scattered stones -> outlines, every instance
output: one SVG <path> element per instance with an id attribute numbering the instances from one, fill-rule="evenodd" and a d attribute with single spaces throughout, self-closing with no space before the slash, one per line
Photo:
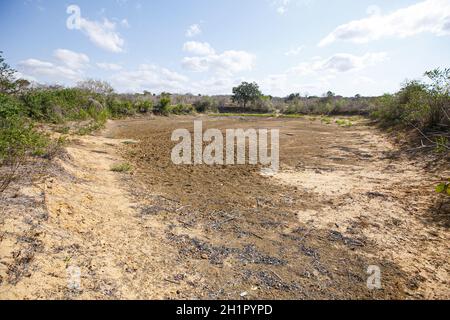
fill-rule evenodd
<path id="1" fill-rule="evenodd" d="M 319 257 L 319 253 L 315 250 L 311 248 L 309 248 L 302 244 L 301 247 L 300 246 L 302 252 L 306 255 L 315 259 L 316 260 L 317 260 L 321 257 Z"/>
<path id="2" fill-rule="evenodd" d="M 374 198 L 387 198 L 388 196 L 379 192 L 371 191 L 373 192 L 367 192 L 366 194 L 369 198 L 373 199 Z"/>
<path id="3" fill-rule="evenodd" d="M 239 254 L 239 259 L 240 257 L 241 261 L 257 264 L 273 265 L 276 266 L 285 265 L 287 262 L 284 260 L 266 255 L 263 254 L 258 251 L 257 250 L 254 245 L 248 245 L 244 247 L 244 249 Z"/>
<path id="4" fill-rule="evenodd" d="M 364 247 L 365 245 L 364 241 L 357 239 L 352 238 L 344 236 L 340 232 L 336 231 L 330 231 L 329 238 L 329 240 L 334 241 L 340 241 L 344 242 L 345 245 L 352 247 Z"/>
<path id="5" fill-rule="evenodd" d="M 152 206 L 148 206 L 141 209 L 141 215 L 145 216 L 148 215 L 157 215 L 164 212 L 169 212 L 169 210 L 163 207 L 156 205 L 150 205 Z"/>

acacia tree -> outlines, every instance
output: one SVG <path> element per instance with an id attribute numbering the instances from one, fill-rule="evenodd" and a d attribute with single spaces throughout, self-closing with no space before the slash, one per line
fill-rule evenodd
<path id="1" fill-rule="evenodd" d="M 233 92 L 232 101 L 235 102 L 242 104 L 245 109 L 247 105 L 250 102 L 254 102 L 258 100 L 262 95 L 262 94 L 257 83 L 253 82 L 254 83 L 243 82 L 237 87 L 233 87 Z"/>

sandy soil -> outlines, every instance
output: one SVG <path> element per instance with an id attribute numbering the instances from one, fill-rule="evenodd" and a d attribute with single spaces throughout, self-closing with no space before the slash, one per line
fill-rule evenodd
<path id="1" fill-rule="evenodd" d="M 385 137 L 363 123 L 347 128 L 304 119 L 283 119 L 202 118 L 205 128 L 279 128 L 281 132 L 281 171 L 273 177 L 260 175 L 260 168 L 252 166 L 174 166 L 170 160 L 172 130 L 179 128 L 192 129 L 193 116 L 110 122 L 102 135 L 76 138 L 67 149 L 68 156 L 54 163 L 59 171 L 19 188 L 2 201 L 2 216 L 0 222 L 0 298 L 38 299 L 213 299 L 218 298 L 249 299 L 346 299 L 449 298 L 449 215 L 436 214 L 433 187 L 441 178 L 426 170 L 422 164 L 403 157 Z M 369 265 L 379 266 L 382 273 L 382 290 L 369 290 L 366 285 Z M 68 270 L 75 267 L 81 271 L 81 288 L 68 287 Z M 116 173 L 109 170 L 113 165 L 126 161 L 133 165 L 133 173 Z"/>

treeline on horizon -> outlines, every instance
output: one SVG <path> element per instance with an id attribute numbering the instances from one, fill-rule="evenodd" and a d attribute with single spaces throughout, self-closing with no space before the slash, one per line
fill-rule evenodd
<path id="1" fill-rule="evenodd" d="M 151 113 L 159 115 L 203 113 L 239 113 L 295 115 L 364 115 L 370 117 L 384 127 L 413 127 L 422 133 L 429 144 L 443 151 L 449 151 L 448 145 L 450 120 L 450 69 L 438 69 L 424 73 L 428 81 L 406 81 L 397 93 L 384 95 L 380 97 L 367 97 L 357 96 L 348 98 L 339 96 L 330 91 L 321 97 L 305 96 L 295 93 L 283 98 L 272 97 L 263 94 L 256 83 L 243 83 L 233 89 L 233 95 L 209 96 L 184 95 L 164 93 L 157 95 L 145 91 L 140 94 L 117 94 L 107 82 L 95 80 L 83 81 L 72 87 L 33 85 L 25 79 L 16 79 L 16 72 L 5 61 L 0 50 L 0 166 L 17 167 L 21 160 L 29 155 L 47 156 L 55 150 L 54 142 L 40 130 L 36 130 L 36 123 L 63 124 L 73 121 L 86 124 L 76 133 L 86 134 L 102 127 L 108 118 L 118 118 Z M 429 137 L 425 134 L 429 131 L 437 131 L 441 134 Z M 0 180 L 0 193 L 2 188 Z"/>
<path id="2" fill-rule="evenodd" d="M 139 114 L 152 113 L 164 115 L 175 114 L 232 112 L 237 113 L 265 113 L 329 115 L 365 115 L 398 124 L 407 120 L 419 120 L 426 117 L 427 110 L 436 115 L 425 125 L 445 124 L 447 119 L 446 104 L 432 108 L 437 96 L 444 100 L 448 98 L 449 69 L 438 69 L 424 74 L 433 80 L 431 84 L 415 80 L 405 82 L 399 92 L 375 97 L 366 97 L 359 95 L 352 97 L 343 97 L 329 91 L 321 96 L 311 96 L 293 93 L 285 97 L 275 97 L 263 94 L 256 83 L 243 83 L 234 89 L 236 93 L 228 95 L 203 95 L 162 93 L 156 94 L 146 91 L 142 93 L 116 93 L 110 84 L 104 81 L 90 79 L 79 82 L 73 87 L 54 85 L 33 84 L 23 79 L 8 81 L 0 80 L 0 93 L 2 101 L 14 104 L 21 114 L 34 120 L 55 123 L 88 119 L 115 118 Z M 384 109 L 393 109 L 391 113 Z"/>

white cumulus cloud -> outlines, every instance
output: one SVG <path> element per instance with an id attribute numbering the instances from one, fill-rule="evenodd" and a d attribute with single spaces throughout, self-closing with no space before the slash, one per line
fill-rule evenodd
<path id="1" fill-rule="evenodd" d="M 189 37 L 194 37 L 202 33 L 202 31 L 199 25 L 198 24 L 194 24 L 190 26 L 189 27 L 186 32 L 186 36 Z"/>
<path id="2" fill-rule="evenodd" d="M 287 56 L 296 56 L 298 55 L 303 51 L 304 47 L 305 46 L 299 46 L 299 47 L 289 50 L 284 54 Z"/>
<path id="3" fill-rule="evenodd" d="M 378 8 L 374 7 L 370 8 L 368 17 L 359 20 L 355 20 L 339 26 L 333 31 L 320 41 L 319 46 L 325 46 L 337 41 L 348 41 L 356 43 L 366 43 L 370 41 L 391 37 L 403 38 L 427 32 L 439 36 L 450 35 L 450 0 L 427 0 L 383 15 Z"/>
<path id="4" fill-rule="evenodd" d="M 97 63 L 96 65 L 100 68 L 104 70 L 111 71 L 118 71 L 122 69 L 122 66 L 117 64 L 111 63 L 107 63 L 101 62 L 103 63 Z"/>
<path id="5" fill-rule="evenodd" d="M 202 72 L 211 71 L 223 75 L 231 75 L 240 72 L 250 70 L 252 69 L 255 61 L 255 56 L 245 51 L 229 50 L 222 53 L 218 53 L 207 43 L 200 44 L 200 43 L 185 45 L 185 50 L 198 55 L 195 56 L 183 58 L 182 65 L 185 69 L 196 72 Z M 191 50 L 186 50 L 187 49 L 193 49 Z"/>
<path id="6" fill-rule="evenodd" d="M 89 64 L 90 60 L 88 56 L 86 54 L 80 53 L 65 49 L 57 49 L 54 53 L 54 57 L 58 59 L 61 63 L 68 67 L 72 69 L 80 69 L 85 67 Z"/>
<path id="7" fill-rule="evenodd" d="M 356 70 L 360 70 L 365 68 L 387 60 L 387 53 L 383 52 L 378 52 L 376 53 L 367 53 L 361 56 L 354 55 L 346 53 L 339 53 L 325 59 L 315 58 L 310 61 L 302 63 L 290 70 L 290 72 L 300 75 L 305 75 L 317 73 L 331 74 L 340 73 Z"/>
<path id="8" fill-rule="evenodd" d="M 120 72 L 114 75 L 112 81 L 114 85 L 122 90 L 132 92 L 141 92 L 144 90 L 155 92 L 169 91 L 178 92 L 182 91 L 187 85 L 189 79 L 185 76 L 171 70 L 151 64 L 142 64 L 135 70 L 129 70 Z"/>
<path id="9" fill-rule="evenodd" d="M 279 13 L 281 15 L 285 14 L 291 1 L 292 0 L 277 0 L 273 3 L 277 8 L 277 13 Z"/>
<path id="10" fill-rule="evenodd" d="M 78 71 L 73 70 L 67 67 L 53 64 L 53 63 L 32 58 L 19 62 L 18 66 L 20 71 L 24 74 L 34 77 L 38 79 L 46 78 L 53 81 L 55 80 L 59 81 L 60 80 L 80 80 L 82 77 L 82 73 Z"/>
<path id="11" fill-rule="evenodd" d="M 194 55 L 202 55 L 200 56 L 216 54 L 214 49 L 213 49 L 209 43 L 205 42 L 187 41 L 189 42 L 184 43 L 183 47 L 183 51 L 190 53 Z"/>
<path id="12" fill-rule="evenodd" d="M 110 21 L 105 17 L 102 22 L 98 21 L 92 21 L 82 17 L 81 14 L 81 10 L 77 5 L 72 5 L 67 8 L 67 13 L 71 15 L 67 20 L 67 27 L 71 30 L 80 30 L 87 36 L 92 43 L 105 50 L 118 53 L 124 51 L 124 40 L 116 30 L 116 24 Z"/>
<path id="13" fill-rule="evenodd" d="M 60 84 L 82 80 L 89 65 L 90 59 L 86 54 L 76 52 L 66 49 L 58 49 L 53 52 L 54 61 L 45 61 L 33 58 L 28 59 L 18 62 L 18 68 L 21 73 L 29 77 L 33 77 L 37 81 L 46 81 L 55 82 Z"/>

